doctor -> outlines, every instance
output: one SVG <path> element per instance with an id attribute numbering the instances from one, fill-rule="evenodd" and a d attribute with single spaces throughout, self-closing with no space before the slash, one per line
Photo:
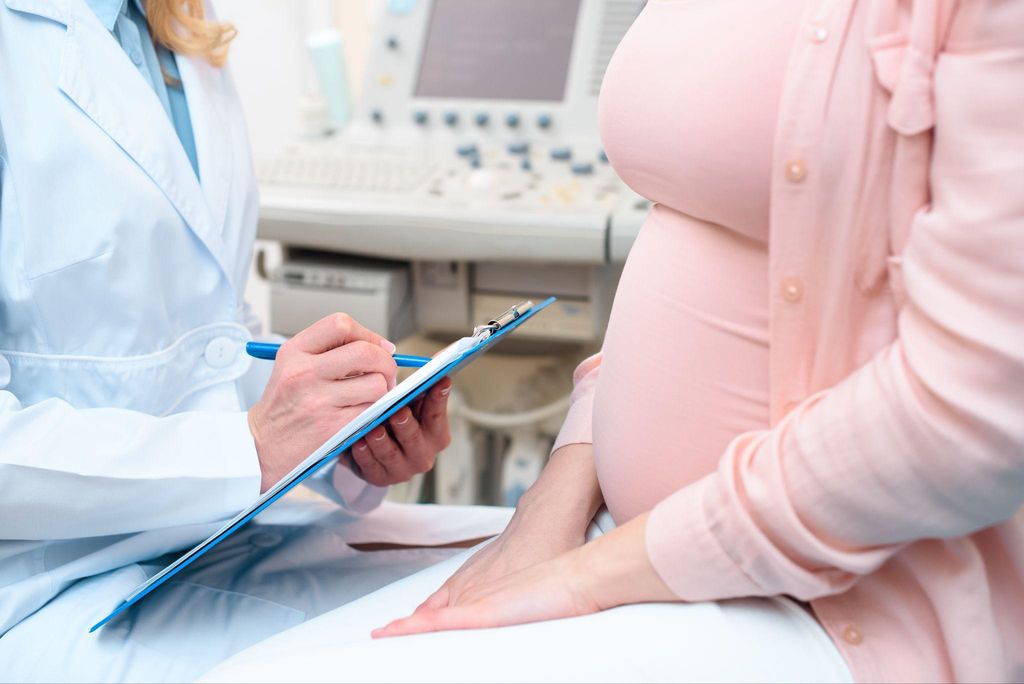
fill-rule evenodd
<path id="1" fill-rule="evenodd" d="M 0 541 L 0 680 L 188 679 L 251 643 L 447 556 L 441 551 L 385 560 L 350 550 L 343 528 L 371 541 L 375 530 L 351 521 L 380 504 L 387 486 L 427 470 L 448 440 L 445 412 L 448 383 L 436 387 L 414 414 L 406 409 L 391 419 L 391 435 L 381 427 L 353 449 L 353 465 L 326 471 L 313 486 L 344 507 L 305 532 L 283 538 L 252 527 L 221 554 L 111 628 L 89 637 L 87 628 L 176 553 L 200 540 L 265 490 L 343 424 L 384 393 L 395 382 L 394 345 L 342 314 L 319 321 L 284 346 L 263 395 L 251 409 L 242 389 L 251 363 L 242 350 L 258 325 L 242 302 L 257 218 L 256 192 L 241 109 L 228 74 L 222 67 L 232 27 L 205 19 L 200 0 L 5 0 L 0 10 Z"/>

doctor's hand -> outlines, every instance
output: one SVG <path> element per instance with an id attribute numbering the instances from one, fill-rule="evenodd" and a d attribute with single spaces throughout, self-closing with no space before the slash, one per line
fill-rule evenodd
<path id="1" fill-rule="evenodd" d="M 355 417 L 394 386 L 398 367 L 392 357 L 395 345 L 362 326 L 345 314 L 335 314 L 321 320 L 302 331 L 281 346 L 269 381 L 260 400 L 249 411 L 248 418 L 261 468 L 261 493 L 269 489 L 346 423 Z"/>
<path id="2" fill-rule="evenodd" d="M 433 467 L 437 454 L 448 446 L 451 442 L 447 412 L 447 403 L 452 384 L 450 379 L 446 378 L 431 388 L 425 397 L 402 409 L 389 419 L 388 427 L 379 426 L 354 445 L 351 451 L 351 467 L 357 476 L 374 486 L 385 486 L 407 481 L 415 475 L 425 472 Z"/>

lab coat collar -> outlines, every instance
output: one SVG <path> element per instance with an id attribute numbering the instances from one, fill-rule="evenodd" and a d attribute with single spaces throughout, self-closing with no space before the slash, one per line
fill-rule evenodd
<path id="1" fill-rule="evenodd" d="M 119 14 L 126 11 L 128 0 L 85 0 L 86 3 L 100 21 L 109 31 L 113 31 L 115 25 Z"/>
<path id="2" fill-rule="evenodd" d="M 230 195 L 233 152 L 221 132 L 228 125 L 224 100 L 229 90 L 226 74 L 201 59 L 178 55 L 177 60 L 196 140 L 201 185 L 170 120 L 156 96 L 120 47 L 84 0 L 3 0 L 10 9 L 42 16 L 65 25 L 66 31 L 56 85 L 140 167 L 160 188 L 190 228 L 205 245 L 231 283 L 234 279 L 227 258 L 223 235 Z M 125 97 L 125 89 L 145 89 L 143 96 Z"/>

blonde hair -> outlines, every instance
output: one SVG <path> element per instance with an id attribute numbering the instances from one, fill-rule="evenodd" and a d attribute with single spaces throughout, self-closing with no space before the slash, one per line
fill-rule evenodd
<path id="1" fill-rule="evenodd" d="M 215 66 L 221 66 L 226 62 L 228 45 L 236 35 L 236 30 L 231 23 L 205 20 L 203 0 L 145 0 L 145 8 L 148 22 L 153 40 L 178 54 L 201 56 Z"/>

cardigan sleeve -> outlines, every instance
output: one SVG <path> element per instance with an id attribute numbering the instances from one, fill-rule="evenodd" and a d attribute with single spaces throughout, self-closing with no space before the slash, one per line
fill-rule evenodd
<path id="1" fill-rule="evenodd" d="M 574 385 L 569 411 L 553 447 L 551 451 L 556 451 L 566 445 L 577 443 L 592 443 L 592 420 L 594 392 L 599 375 L 602 356 L 598 353 L 584 360 L 575 370 L 573 379 Z"/>

